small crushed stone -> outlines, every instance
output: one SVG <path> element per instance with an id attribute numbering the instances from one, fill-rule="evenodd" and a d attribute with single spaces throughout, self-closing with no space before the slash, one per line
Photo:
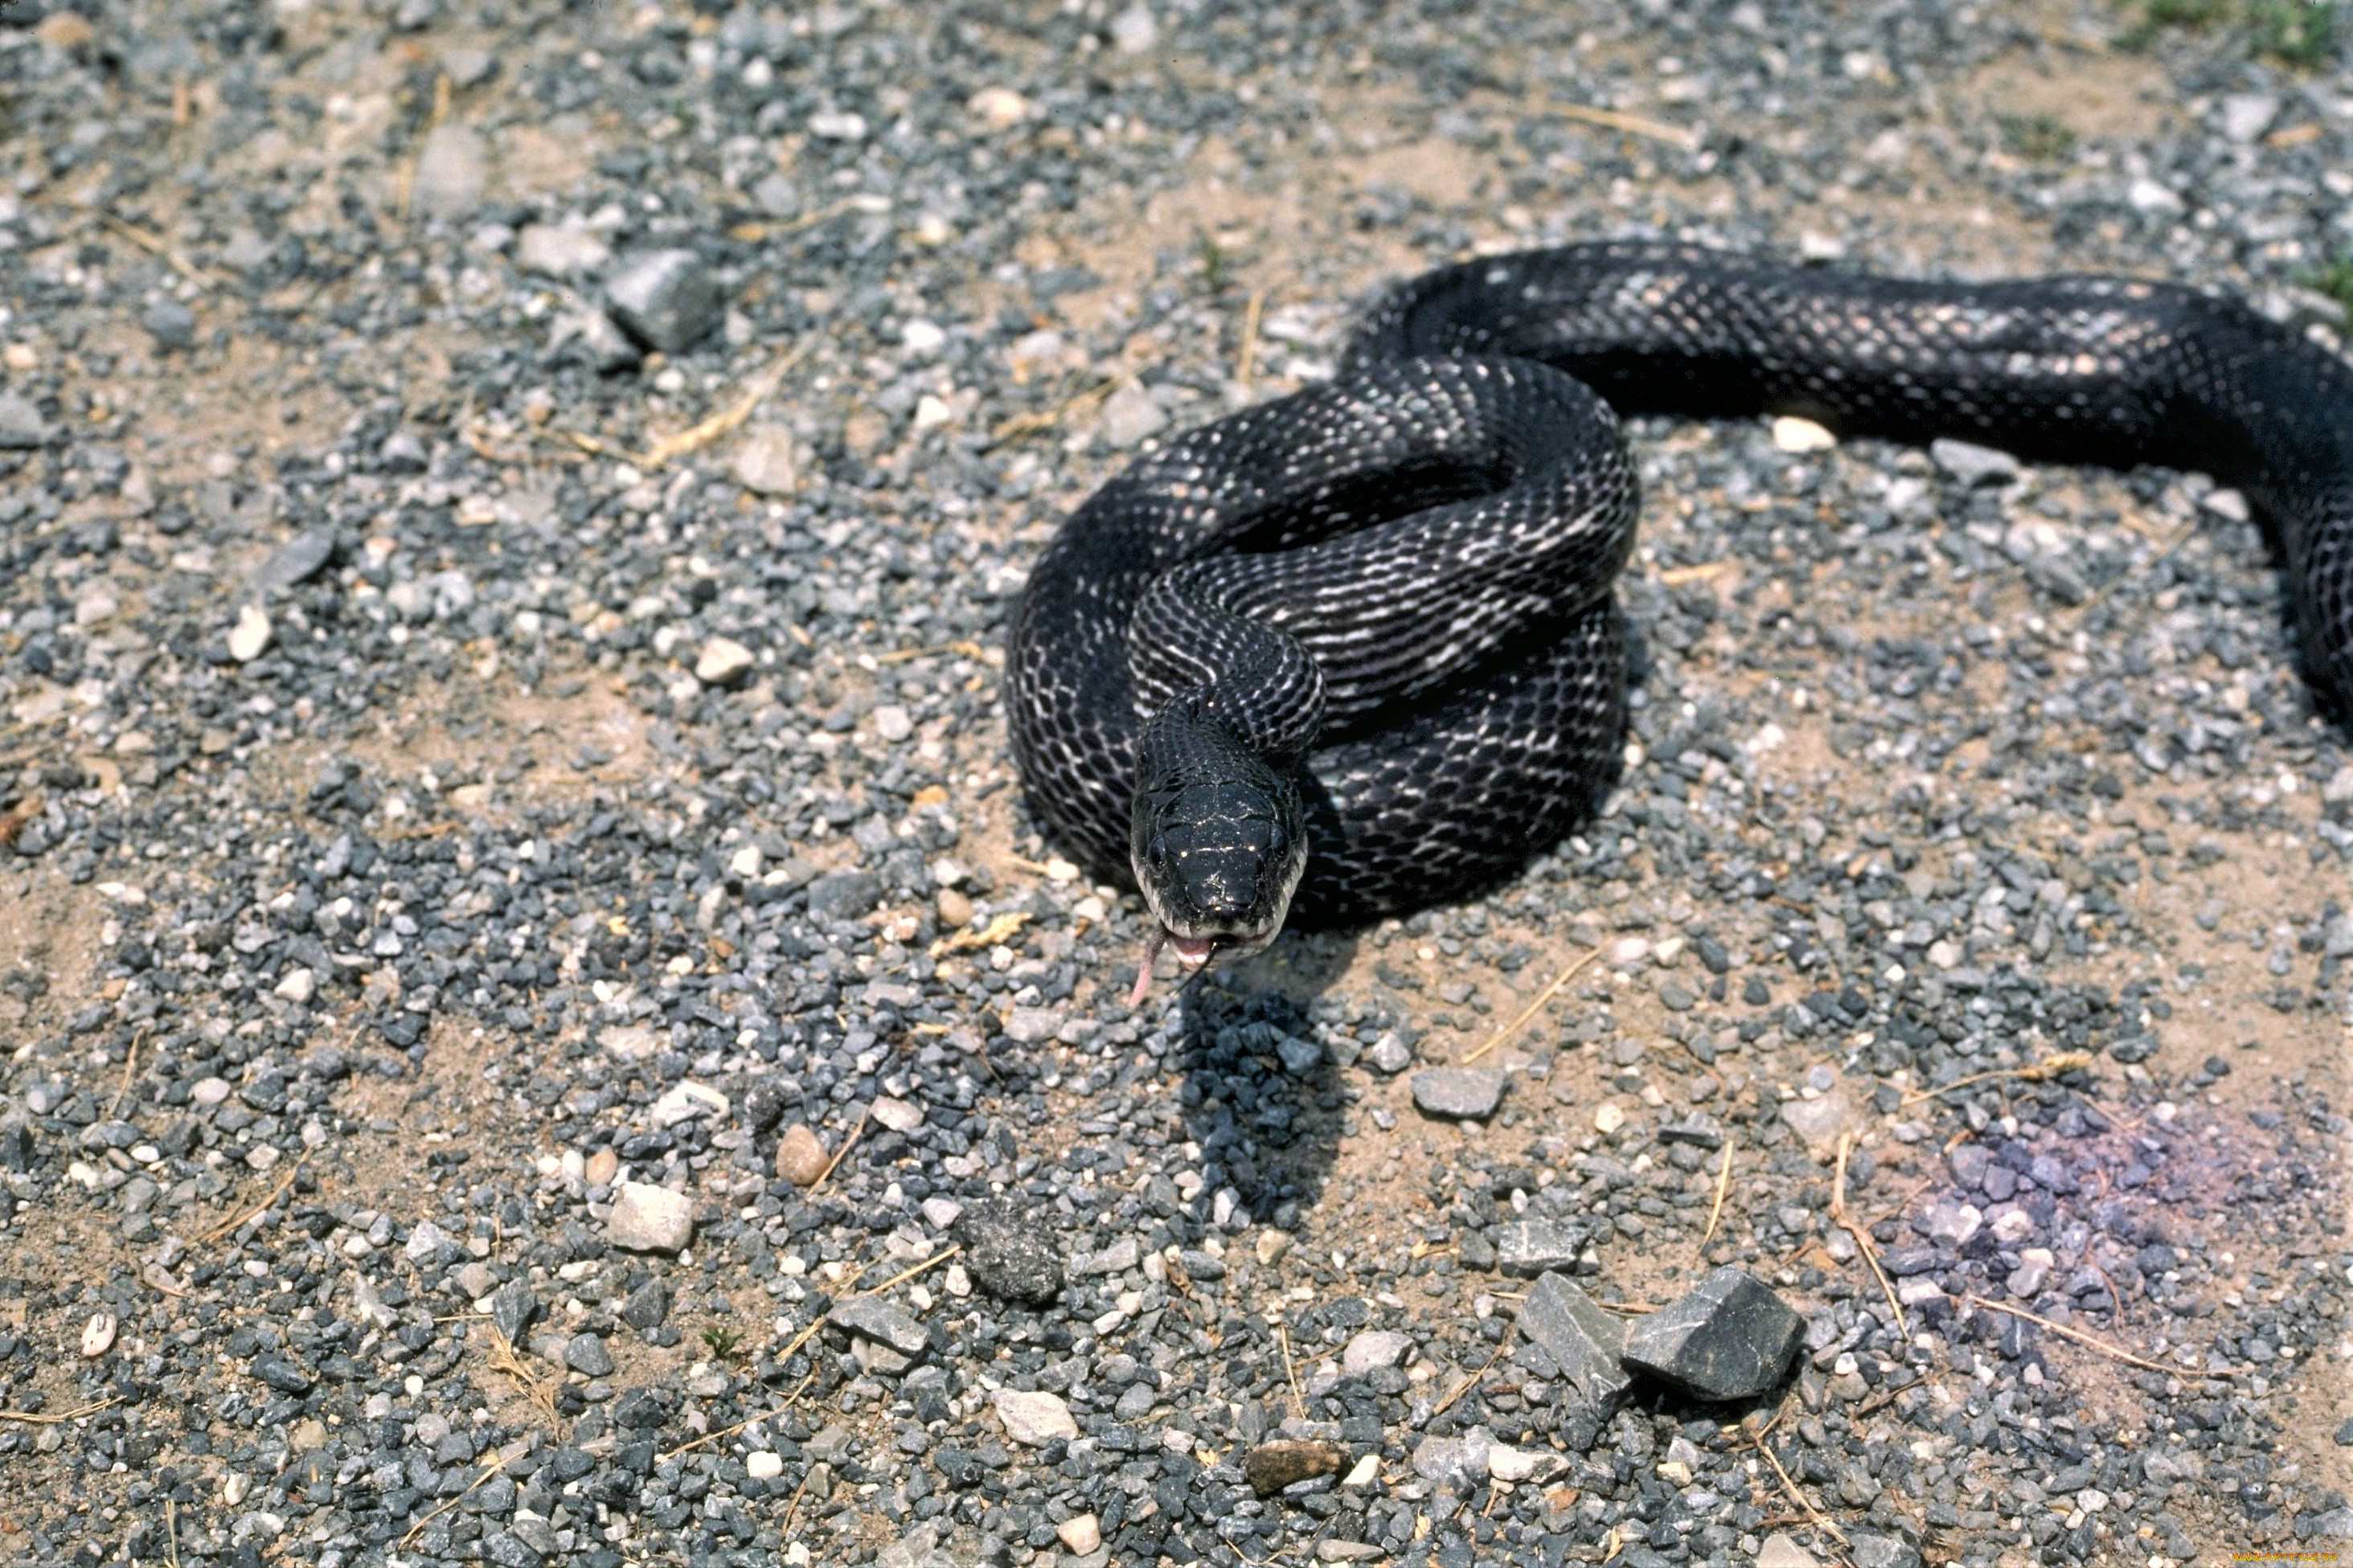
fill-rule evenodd
<path id="1" fill-rule="evenodd" d="M 1374 5 L 1356 9 L 1021 0 L 997 6 L 89 2 L 0 10 L 0 1563 L 226 1565 L 1398 1563 L 2179 1563 L 2353 1539 L 2343 1042 L 2353 1009 L 2353 753 L 2295 679 L 2249 501 L 2194 473 L 2109 474 L 1749 423 L 1630 421 L 1646 510 L 1621 595 L 1641 643 L 1623 784 L 1599 817 L 1501 889 L 1357 932 L 1312 934 L 1131 1011 L 1140 909 L 1076 873 L 1021 814 L 997 698 L 1004 623 L 1042 540 L 1095 485 L 1176 431 L 1329 373 L 1354 306 L 1387 279 L 1486 249 L 1625 234 L 1917 273 L 2125 270 L 2231 289 L 2331 344 L 2344 333 L 2353 72 L 2254 26 L 2165 26 L 2157 9 Z M 1592 1345 L 1725 1268 L 1762 1280 L 1802 1321 L 1794 1369 L 1749 1411 L 1608 1375 Z M 1476 1076 L 1478 1115 L 1423 1113 L 1425 1073 Z"/>

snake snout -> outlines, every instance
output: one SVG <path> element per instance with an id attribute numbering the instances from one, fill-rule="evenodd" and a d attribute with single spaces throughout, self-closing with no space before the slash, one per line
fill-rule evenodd
<path id="1" fill-rule="evenodd" d="M 1280 931 L 1304 865 L 1305 847 L 1293 794 L 1268 791 L 1249 781 L 1198 783 L 1155 798 L 1139 798 L 1134 858 L 1138 885 L 1188 968 L 1261 948 Z"/>

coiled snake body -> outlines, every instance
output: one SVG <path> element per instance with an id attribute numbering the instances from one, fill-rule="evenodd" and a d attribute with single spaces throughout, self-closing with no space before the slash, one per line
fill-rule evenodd
<path id="1" fill-rule="evenodd" d="M 2236 301 L 2164 283 L 2085 276 L 1981 284 L 1907 281 L 1784 267 L 1686 247 L 1599 243 L 1476 260 L 1428 273 L 1388 296 L 1361 326 L 1335 380 L 1192 429 L 1107 483 L 1066 522 L 1036 565 L 1013 625 L 1008 668 L 1012 741 L 1029 800 L 1057 837 L 1102 874 L 1132 874 L 1187 968 L 1270 942 L 1294 901 L 1303 917 L 1340 922 L 1425 904 L 1496 881 L 1565 836 L 1616 781 L 1626 655 L 1611 584 L 1632 546 L 1637 487 L 1612 409 L 1709 417 L 1799 413 L 1850 435 L 1975 439 L 2033 459 L 2203 469 L 2246 492 L 2271 531 L 2305 672 L 2326 707 L 2353 713 L 2353 368 Z"/>

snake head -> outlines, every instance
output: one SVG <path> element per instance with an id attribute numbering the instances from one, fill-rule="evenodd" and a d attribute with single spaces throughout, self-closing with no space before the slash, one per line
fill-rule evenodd
<path id="1" fill-rule="evenodd" d="M 1304 821 L 1297 785 L 1245 752 L 1246 765 L 1205 773 L 1186 768 L 1177 777 L 1145 781 L 1134 799 L 1131 840 L 1132 861 L 1137 882 L 1158 925 L 1139 983 L 1139 994 L 1148 984 L 1152 957 L 1164 943 L 1173 947 L 1188 975 L 1217 960 L 1244 956 L 1267 947 L 1282 928 L 1305 863 Z"/>

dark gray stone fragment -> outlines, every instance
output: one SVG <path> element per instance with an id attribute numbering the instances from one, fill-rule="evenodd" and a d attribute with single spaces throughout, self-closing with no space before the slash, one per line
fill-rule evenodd
<path id="1" fill-rule="evenodd" d="M 1585 1238 L 1582 1229 L 1572 1223 L 1538 1219 L 1512 1222 L 1498 1227 L 1495 1238 L 1497 1263 L 1504 1274 L 1532 1279 L 1555 1269 L 1567 1270 L 1573 1268 Z"/>
<path id="2" fill-rule="evenodd" d="M 1505 1074 L 1497 1070 L 1460 1067 L 1430 1068 L 1413 1075 L 1412 1090 L 1416 1107 L 1426 1115 L 1458 1120 L 1482 1120 L 1495 1112 L 1506 1087 Z"/>
<path id="3" fill-rule="evenodd" d="M 593 1378 L 609 1376 L 615 1369 L 615 1363 L 601 1338 L 592 1333 L 581 1333 L 572 1337 L 566 1345 L 565 1360 L 567 1367 Z"/>
<path id="4" fill-rule="evenodd" d="M 1714 1119 L 1702 1112 L 1694 1111 L 1686 1117 L 1662 1122 L 1658 1134 L 1662 1142 L 1669 1143 L 1683 1142 L 1711 1151 L 1720 1148 L 1723 1142 L 1722 1130 Z"/>
<path id="5" fill-rule="evenodd" d="M 809 885 L 807 896 L 810 913 L 833 918 L 852 918 L 868 913 L 881 896 L 881 882 L 874 873 L 862 870 L 845 870 L 820 877 Z"/>
<path id="6" fill-rule="evenodd" d="M 283 1359 L 273 1357 L 258 1362 L 253 1370 L 255 1376 L 271 1389 L 289 1394 L 300 1394 L 307 1392 L 314 1383 L 311 1375 L 303 1369 Z"/>
<path id="7" fill-rule="evenodd" d="M 511 1343 L 520 1343 L 525 1332 L 540 1312 L 541 1304 L 528 1285 L 519 1279 L 503 1285 L 491 1294 L 491 1314 L 493 1324 Z"/>
<path id="8" fill-rule="evenodd" d="M 613 319 L 632 339 L 649 349 L 673 354 L 693 344 L 718 324 L 723 310 L 718 286 L 700 257 L 691 249 L 666 248 L 634 253 L 622 258 L 606 280 L 607 307 Z"/>
<path id="9" fill-rule="evenodd" d="M 644 1331 L 660 1326 L 666 1320 L 670 1302 L 666 1287 L 659 1279 L 650 1279 L 629 1293 L 624 1302 L 620 1316 L 633 1327 Z"/>
<path id="10" fill-rule="evenodd" d="M 1787 1372 L 1804 1332 L 1804 1320 L 1767 1286 L 1738 1268 L 1725 1267 L 1712 1270 L 1695 1288 L 1664 1308 L 1635 1321 L 1627 1331 L 1624 1361 L 1630 1368 L 1659 1377 L 1703 1399 L 1727 1400 L 1753 1397 L 1776 1385 Z"/>
<path id="11" fill-rule="evenodd" d="M 902 1307 L 878 1297 L 854 1297 L 836 1303 L 828 1313 L 828 1322 L 849 1332 L 883 1344 L 906 1356 L 919 1355 L 929 1347 L 928 1337 L 921 1323 Z"/>
<path id="12" fill-rule="evenodd" d="M 49 426 L 36 405 L 27 398 L 14 393 L 0 393 L 0 450 L 32 450 L 46 446 L 51 437 Z"/>
<path id="13" fill-rule="evenodd" d="M 1899 1536 L 1863 1532 L 1856 1532 L 1850 1537 L 1850 1550 L 1856 1568 L 1920 1568 L 1922 1559 L 1919 1552 Z"/>
<path id="14" fill-rule="evenodd" d="M 1054 1300 L 1064 1286 L 1064 1269 L 1061 1257 L 1045 1237 L 1036 1216 L 1002 1198 L 974 1203 L 959 1217 L 953 1231 L 964 1248 L 959 1259 L 975 1284 L 993 1297 L 1026 1304 L 1042 1305 Z"/>
<path id="15" fill-rule="evenodd" d="M 316 576 L 332 560 L 337 545 L 336 532 L 331 526 L 305 530 L 279 547 L 248 579 L 248 589 L 257 595 L 266 595 L 292 588 Z"/>
<path id="16" fill-rule="evenodd" d="M 197 322 L 194 312 L 184 303 L 167 299 L 157 301 L 142 313 L 141 323 L 158 349 L 167 352 L 185 352 L 192 348 L 195 342 Z"/>
<path id="17" fill-rule="evenodd" d="M 1531 1288 L 1518 1317 L 1518 1329 L 1534 1359 L 1546 1363 L 1535 1370 L 1558 1375 L 1565 1384 L 1557 1399 L 1560 1440 L 1573 1452 L 1588 1448 L 1628 1394 L 1631 1382 L 1621 1363 L 1626 1331 L 1623 1321 L 1603 1309 L 1563 1274 L 1546 1272 Z"/>

